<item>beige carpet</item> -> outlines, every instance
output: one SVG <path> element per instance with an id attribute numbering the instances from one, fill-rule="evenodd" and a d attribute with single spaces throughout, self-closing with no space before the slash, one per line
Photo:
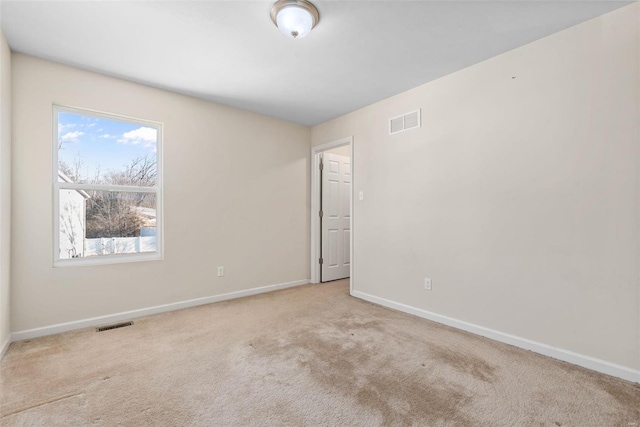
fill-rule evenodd
<path id="1" fill-rule="evenodd" d="M 640 387 L 636 385 L 349 297 L 347 281 L 298 288 L 139 319 L 131 327 L 98 333 L 90 329 L 12 344 L 0 367 L 0 426 L 293 426 L 316 425 L 349 426 L 403 425 L 448 426 L 630 426 L 640 422 Z"/>

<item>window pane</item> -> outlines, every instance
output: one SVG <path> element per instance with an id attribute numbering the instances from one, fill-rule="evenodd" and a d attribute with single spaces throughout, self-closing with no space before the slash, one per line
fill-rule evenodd
<path id="1" fill-rule="evenodd" d="M 67 112 L 58 112 L 58 182 L 65 182 L 144 186 L 156 186 L 157 140 L 158 136 L 156 128 L 143 125 Z"/>
<path id="2" fill-rule="evenodd" d="M 59 192 L 59 219 L 60 235 L 59 258 L 64 259 L 119 254 L 126 254 L 156 251 L 156 195 L 152 193 L 89 191 L 62 189 Z"/>

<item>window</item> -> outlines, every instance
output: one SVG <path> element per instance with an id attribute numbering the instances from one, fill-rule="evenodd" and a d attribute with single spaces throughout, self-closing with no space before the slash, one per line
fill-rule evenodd
<path id="1" fill-rule="evenodd" d="M 54 169 L 53 180 L 54 222 L 54 266 L 98 264 L 160 259 L 162 255 L 161 148 L 162 126 L 157 123 L 114 115 L 58 106 L 54 106 Z"/>

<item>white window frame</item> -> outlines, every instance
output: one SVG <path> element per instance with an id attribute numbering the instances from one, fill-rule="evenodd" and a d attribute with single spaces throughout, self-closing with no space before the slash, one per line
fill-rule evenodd
<path id="1" fill-rule="evenodd" d="M 163 259 L 163 233 L 162 172 L 162 149 L 163 127 L 162 123 L 115 114 L 97 111 L 85 108 L 73 107 L 53 104 L 53 131 L 52 135 L 53 153 L 53 166 L 52 170 L 53 190 L 53 267 L 60 267 L 98 265 L 158 260 Z M 141 186 L 101 185 L 58 182 L 58 116 L 60 112 L 65 112 L 98 118 L 123 122 L 157 129 L 156 153 L 157 157 L 157 181 L 154 187 Z M 60 226 L 59 222 L 60 214 L 59 197 L 60 191 L 65 189 L 80 190 L 93 190 L 115 192 L 153 193 L 156 197 L 156 251 L 130 254 L 115 254 L 65 259 L 60 259 Z"/>

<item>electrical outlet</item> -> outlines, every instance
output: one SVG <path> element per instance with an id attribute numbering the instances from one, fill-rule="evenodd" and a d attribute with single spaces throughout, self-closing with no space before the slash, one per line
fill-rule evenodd
<path id="1" fill-rule="evenodd" d="M 224 275 L 224 266 L 218 266 L 217 271 L 217 276 L 219 277 L 223 277 Z"/>
<path id="2" fill-rule="evenodd" d="M 359 199 L 360 201 L 364 200 L 364 193 L 361 189 L 361 191 L 359 191 Z"/>
<path id="3" fill-rule="evenodd" d="M 431 278 L 425 278 L 424 281 L 424 286 L 425 290 L 432 290 L 432 282 Z"/>

